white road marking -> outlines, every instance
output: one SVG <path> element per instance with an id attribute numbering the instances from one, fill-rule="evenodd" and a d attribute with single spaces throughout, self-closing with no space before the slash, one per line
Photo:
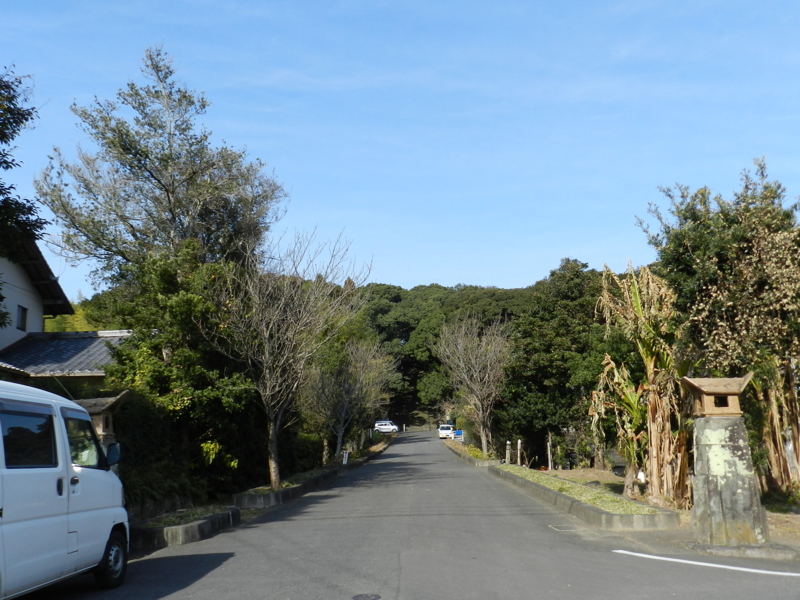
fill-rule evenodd
<path id="1" fill-rule="evenodd" d="M 681 563 L 705 567 L 722 569 L 752 573 L 777 576 L 796 577 L 800 577 L 800 573 L 788 572 L 781 572 L 762 570 L 710 563 L 663 557 L 653 555 L 643 554 L 621 550 L 615 550 L 612 552 L 656 560 Z"/>

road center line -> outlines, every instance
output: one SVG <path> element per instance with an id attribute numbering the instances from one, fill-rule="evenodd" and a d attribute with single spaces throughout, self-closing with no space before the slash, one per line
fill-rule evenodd
<path id="1" fill-rule="evenodd" d="M 624 550 L 614 550 L 615 553 L 624 554 L 650 559 L 694 565 L 705 567 L 722 569 L 752 573 L 777 576 L 800 577 L 800 573 L 786 572 L 779 572 L 755 569 L 710 563 L 657 556 L 626 551 Z"/>

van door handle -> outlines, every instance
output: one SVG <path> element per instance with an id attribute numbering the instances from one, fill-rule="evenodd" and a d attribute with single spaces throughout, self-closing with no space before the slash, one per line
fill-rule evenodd
<path id="1" fill-rule="evenodd" d="M 64 492 L 64 479 L 62 478 L 58 478 L 57 481 L 57 495 L 62 496 Z"/>
<path id="2" fill-rule="evenodd" d="M 73 485 L 77 485 L 79 482 L 79 477 L 75 476 L 73 476 L 70 480 L 70 484 Z"/>

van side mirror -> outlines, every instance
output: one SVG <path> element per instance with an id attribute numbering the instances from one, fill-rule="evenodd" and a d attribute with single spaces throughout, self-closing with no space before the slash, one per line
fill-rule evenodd
<path id="1" fill-rule="evenodd" d="M 121 451 L 119 443 L 113 443 L 108 446 L 107 452 L 107 458 L 106 463 L 109 467 L 119 463 L 121 458 Z"/>

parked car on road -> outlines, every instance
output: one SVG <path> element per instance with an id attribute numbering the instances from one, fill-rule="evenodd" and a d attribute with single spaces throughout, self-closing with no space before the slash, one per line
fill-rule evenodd
<path id="1" fill-rule="evenodd" d="M 0 448 L 0 518 L 0 598 L 14 597 L 76 574 L 92 570 L 101 588 L 119 587 L 125 577 L 129 539 L 128 517 L 123 505 L 122 484 L 110 467 L 120 460 L 119 446 L 113 443 L 106 454 L 98 439 L 90 415 L 80 406 L 59 396 L 26 386 L 0 381 L 0 429 L 3 433 Z"/>
<path id="2" fill-rule="evenodd" d="M 455 433 L 454 427 L 449 424 L 440 424 L 438 430 L 439 439 L 454 439 Z"/>
<path id="3" fill-rule="evenodd" d="M 380 421 L 376 421 L 374 429 L 376 432 L 387 433 L 395 433 L 399 431 L 398 426 L 391 421 L 387 420 Z"/>

